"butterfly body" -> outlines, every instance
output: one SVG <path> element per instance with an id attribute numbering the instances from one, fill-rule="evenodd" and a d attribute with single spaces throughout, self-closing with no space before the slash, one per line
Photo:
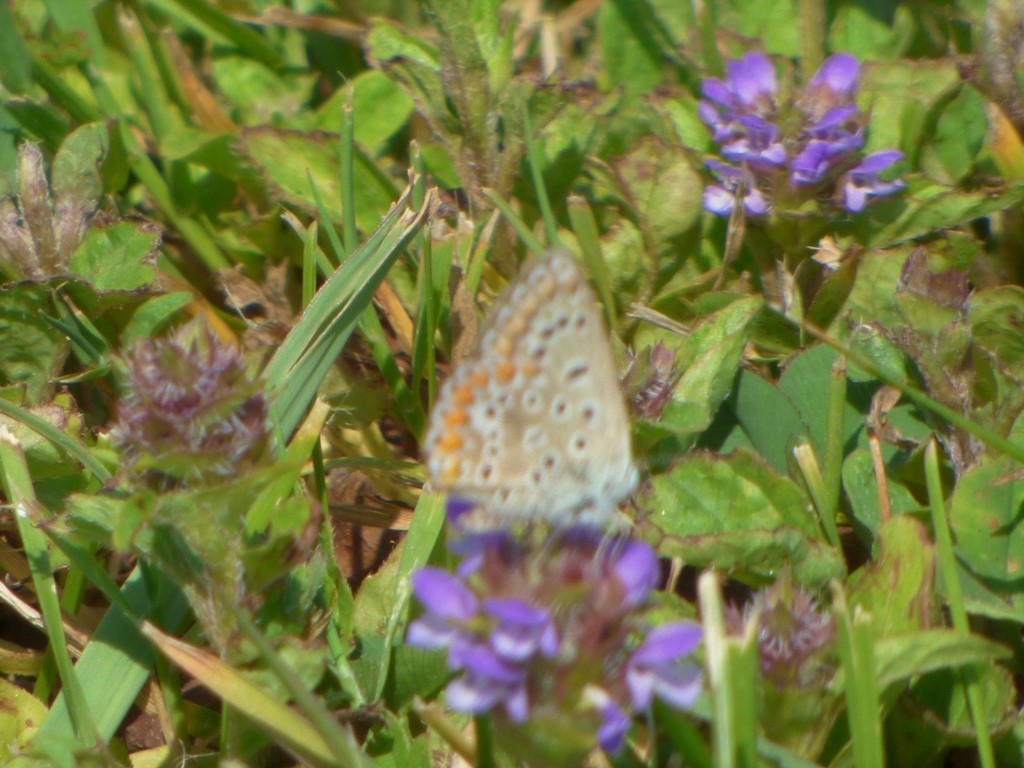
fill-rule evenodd
<path id="1" fill-rule="evenodd" d="M 527 263 L 516 280 L 491 309 L 473 354 L 456 369 L 443 386 L 432 415 L 426 441 L 426 462 L 434 486 L 478 506 L 468 527 L 486 528 L 526 521 L 545 521 L 560 527 L 580 523 L 606 527 L 616 521 L 618 505 L 636 488 L 636 472 L 631 456 L 628 421 L 607 331 L 593 291 L 572 256 L 561 250 Z"/>

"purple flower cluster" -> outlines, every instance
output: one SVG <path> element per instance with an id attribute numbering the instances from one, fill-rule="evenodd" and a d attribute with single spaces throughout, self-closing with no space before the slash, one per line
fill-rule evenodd
<path id="1" fill-rule="evenodd" d="M 726 611 L 726 622 L 731 634 L 740 635 L 751 615 L 757 617 L 760 668 L 764 678 L 778 688 L 819 686 L 831 676 L 833 669 L 833 653 L 835 637 L 835 622 L 831 614 L 821 608 L 812 595 L 793 583 L 790 574 L 784 574 L 769 588 L 759 591 L 742 611 L 731 604 Z"/>
<path id="2" fill-rule="evenodd" d="M 125 393 L 118 406 L 118 421 L 112 431 L 112 439 L 123 451 L 125 465 L 136 478 L 157 489 L 217 484 L 241 475 L 267 458 L 270 438 L 267 403 L 260 380 L 252 374 L 241 352 L 235 345 L 221 341 L 210 327 L 201 321 L 193 321 L 165 339 L 140 340 L 125 359 L 127 377 Z"/>
<path id="3" fill-rule="evenodd" d="M 407 642 L 412 646 L 447 650 L 448 667 L 458 674 L 447 687 L 447 702 L 454 710 L 477 714 L 491 712 L 498 721 L 518 725 L 528 722 L 542 730 L 546 720 L 577 723 L 603 749 L 613 753 L 622 746 L 634 712 L 646 711 L 656 697 L 677 708 L 691 707 L 702 689 L 701 669 L 688 658 L 703 637 L 699 624 L 680 622 L 657 626 L 628 654 L 640 627 L 638 610 L 645 605 L 660 576 L 656 555 L 648 545 L 628 538 L 604 542 L 593 531 L 577 529 L 558 534 L 544 546 L 544 558 L 503 534 L 472 535 L 461 542 L 466 556 L 456 574 L 435 568 L 423 568 L 412 576 L 412 589 L 426 611 L 408 626 Z"/>
<path id="4" fill-rule="evenodd" d="M 826 60 L 808 84 L 798 105 L 800 120 L 788 120 L 791 110 L 780 109 L 776 101 L 777 82 L 773 64 L 765 54 L 751 53 L 728 63 L 726 79 L 708 78 L 701 84 L 705 98 L 698 106 L 700 118 L 708 125 L 726 163 L 711 158 L 705 162 L 719 182 L 706 187 L 703 204 L 708 211 L 721 215 L 731 214 L 736 198 L 741 200 L 747 215 L 758 216 L 768 212 L 770 195 L 786 184 L 791 191 L 815 191 L 839 177 L 843 206 L 852 213 L 863 209 L 870 198 L 890 194 L 906 186 L 900 181 L 883 181 L 879 175 L 904 156 L 897 150 L 883 150 L 859 159 L 857 154 L 864 143 L 864 119 L 854 101 L 858 84 L 859 64 L 854 55 L 839 53 Z M 779 125 L 796 123 L 795 130 L 784 131 Z"/>

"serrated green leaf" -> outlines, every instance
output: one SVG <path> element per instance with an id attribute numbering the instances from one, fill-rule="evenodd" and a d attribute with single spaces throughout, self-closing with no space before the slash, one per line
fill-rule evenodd
<path id="1" fill-rule="evenodd" d="M 821 584 L 844 572 L 839 555 L 825 544 L 810 510 L 810 504 L 796 485 L 787 478 L 777 474 L 748 452 L 739 451 L 723 459 L 705 453 L 688 457 L 664 474 L 652 478 L 652 492 L 640 499 L 644 511 L 643 524 L 656 530 L 662 554 L 682 557 L 687 564 L 698 567 L 711 566 L 728 571 L 740 571 L 765 577 L 788 565 L 799 582 Z"/>

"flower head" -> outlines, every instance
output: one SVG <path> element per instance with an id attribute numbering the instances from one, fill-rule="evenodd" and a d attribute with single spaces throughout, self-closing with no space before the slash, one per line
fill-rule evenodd
<path id="1" fill-rule="evenodd" d="M 461 543 L 460 550 L 475 562 L 472 568 L 453 574 L 427 567 L 413 575 L 412 588 L 426 612 L 409 625 L 408 644 L 429 648 L 447 648 L 447 666 L 458 674 L 447 688 L 447 705 L 461 712 L 493 714 L 498 727 L 555 721 L 572 723 L 592 743 L 614 752 L 623 742 L 633 714 L 648 707 L 655 692 L 675 707 L 692 705 L 691 691 L 700 691 L 700 669 L 683 661 L 700 639 L 699 630 L 673 634 L 663 626 L 653 631 L 631 657 L 625 651 L 642 629 L 641 615 L 661 574 L 656 555 L 646 543 L 625 538 L 608 540 L 603 534 L 587 527 L 558 531 L 544 546 L 542 559 L 523 544 L 501 537 L 476 535 Z M 631 693 L 639 678 L 645 676 L 651 694 L 640 698 Z M 671 650 L 655 638 L 670 633 Z"/>
<path id="2" fill-rule="evenodd" d="M 717 180 L 706 187 L 703 198 L 705 210 L 723 216 L 732 214 L 737 198 L 742 200 L 744 213 L 756 217 L 769 212 L 771 198 L 800 202 L 799 197 L 816 195 L 824 184 L 835 184 L 846 169 L 855 166 L 844 178 L 844 200 L 847 211 L 861 211 L 869 197 L 892 193 L 903 186 L 901 182 L 880 182 L 872 175 L 873 155 L 858 164 L 857 154 L 865 142 L 864 119 L 854 101 L 861 68 L 856 58 L 846 53 L 835 54 L 824 62 L 792 106 L 776 104 L 776 79 L 771 62 L 764 54 L 748 53 L 743 58 L 728 63 L 726 79 L 707 78 L 701 86 L 705 99 L 698 104 L 698 115 L 708 126 L 728 165 L 709 158 L 705 163 Z M 804 116 L 801 122 L 779 119 L 795 112 Z"/>
<path id="3" fill-rule="evenodd" d="M 731 607 L 725 618 L 732 633 L 740 633 L 749 616 L 757 617 L 757 637 L 762 674 L 778 688 L 808 686 L 829 672 L 828 654 L 834 642 L 835 626 L 832 616 L 826 611 L 821 610 L 813 597 L 801 588 L 794 586 L 789 576 L 782 576 L 770 587 L 757 593 L 752 601 L 741 612 Z"/>
<path id="4" fill-rule="evenodd" d="M 122 448 L 127 466 L 137 476 L 159 488 L 209 484 L 233 478 L 264 459 L 269 445 L 268 405 L 259 380 L 251 374 L 237 346 L 222 342 L 206 324 L 195 322 L 183 327 L 168 339 L 140 341 L 127 357 L 127 388 L 118 408 L 118 421 L 112 431 L 114 442 Z"/>

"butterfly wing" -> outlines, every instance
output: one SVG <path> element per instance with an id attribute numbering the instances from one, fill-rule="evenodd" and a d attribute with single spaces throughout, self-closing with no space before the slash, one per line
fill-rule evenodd
<path id="1" fill-rule="evenodd" d="M 636 474 L 631 456 L 628 421 L 606 328 L 596 298 L 574 259 L 565 251 L 556 251 L 526 265 L 515 282 L 491 309 L 474 354 L 446 381 L 433 412 L 427 438 L 427 465 L 435 486 L 480 505 L 483 519 L 498 524 L 519 520 L 545 520 L 561 526 L 581 522 L 607 526 L 617 507 L 635 488 Z"/>

